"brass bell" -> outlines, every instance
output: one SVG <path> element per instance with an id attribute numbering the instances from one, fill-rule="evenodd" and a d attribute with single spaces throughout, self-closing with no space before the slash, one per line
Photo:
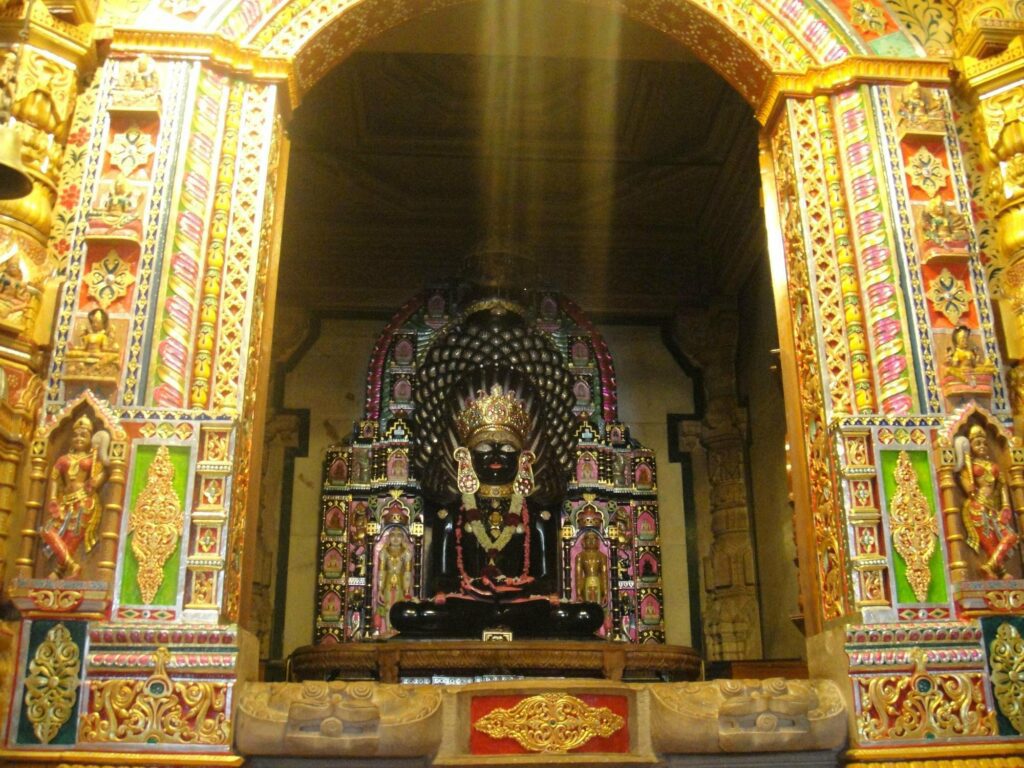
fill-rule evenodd
<path id="1" fill-rule="evenodd" d="M 33 183 L 22 163 L 21 157 L 22 151 L 22 144 L 19 132 L 13 126 L 0 126 L 0 199 L 12 199 L 24 197 L 32 191 Z"/>

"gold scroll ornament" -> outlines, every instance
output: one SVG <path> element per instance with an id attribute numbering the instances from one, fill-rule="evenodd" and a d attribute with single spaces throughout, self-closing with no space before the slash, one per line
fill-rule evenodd
<path id="1" fill-rule="evenodd" d="M 1024 733 L 1024 641 L 1015 627 L 1008 622 L 1000 625 L 990 647 L 990 655 L 992 671 L 991 679 L 994 693 L 1001 712 L 1010 722 L 1018 733 Z"/>
<path id="2" fill-rule="evenodd" d="M 29 666 L 29 673 L 25 680 L 25 693 L 24 700 L 27 716 L 39 741 L 47 745 L 70 718 L 76 702 L 81 662 L 80 650 L 64 623 L 59 623 L 49 630 L 43 642 L 39 645 Z"/>
<path id="3" fill-rule="evenodd" d="M 918 477 L 906 451 L 900 451 L 894 472 L 896 491 L 890 504 L 890 519 L 894 548 L 907 565 L 906 576 L 917 599 L 922 602 L 926 600 L 931 577 L 929 561 L 935 551 L 937 532 L 937 524 L 926 499 L 920 489 Z"/>
<path id="4" fill-rule="evenodd" d="M 594 707 L 569 694 L 547 693 L 526 698 L 510 709 L 494 709 L 475 723 L 474 728 L 495 739 L 512 738 L 529 752 L 564 753 L 584 745 L 595 737 L 608 737 L 619 731 L 625 724 L 625 719 L 605 707 Z"/>
<path id="5" fill-rule="evenodd" d="M 174 469 L 167 446 L 161 444 L 148 470 L 147 484 L 140 494 L 129 518 L 129 532 L 133 535 L 131 547 L 138 563 L 137 581 L 144 603 L 151 604 L 164 578 L 164 567 L 180 541 L 184 526 L 184 516 L 182 506 L 174 487 Z"/>
<path id="6" fill-rule="evenodd" d="M 227 683 L 192 680 L 174 681 L 165 670 L 172 656 L 166 647 L 159 647 L 154 654 L 154 671 L 147 680 L 117 678 L 91 683 L 90 711 L 81 720 L 79 739 L 83 742 L 214 744 L 228 744 L 230 727 L 226 711 Z"/>

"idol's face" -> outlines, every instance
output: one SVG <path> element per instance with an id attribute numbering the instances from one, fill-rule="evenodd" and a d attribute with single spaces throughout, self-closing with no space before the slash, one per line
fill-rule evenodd
<path id="1" fill-rule="evenodd" d="M 514 444 L 496 439 L 486 439 L 473 446 L 472 451 L 473 465 L 479 481 L 487 485 L 504 485 L 512 482 L 516 476 L 520 451 Z"/>

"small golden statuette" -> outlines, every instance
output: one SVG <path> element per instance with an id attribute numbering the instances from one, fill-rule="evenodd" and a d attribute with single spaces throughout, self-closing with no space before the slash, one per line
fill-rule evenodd
<path id="1" fill-rule="evenodd" d="M 561 693 L 547 693 L 526 698 L 510 709 L 494 709 L 475 723 L 474 728 L 495 739 L 512 738 L 527 751 L 562 754 L 580 747 L 597 737 L 610 737 L 625 726 L 625 719 L 607 708 L 591 706 L 577 697 Z"/>

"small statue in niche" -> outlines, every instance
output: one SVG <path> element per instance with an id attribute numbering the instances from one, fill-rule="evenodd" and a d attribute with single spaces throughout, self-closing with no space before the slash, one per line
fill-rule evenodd
<path id="1" fill-rule="evenodd" d="M 137 240 L 141 231 L 141 222 L 137 211 L 140 199 L 138 192 L 133 189 L 130 179 L 123 171 L 119 171 L 112 181 L 103 183 L 109 185 L 106 192 L 98 201 L 98 207 L 88 213 L 89 228 L 90 234 L 113 236 Z"/>
<path id="2" fill-rule="evenodd" d="M 981 574 L 988 579 L 1013 578 L 1006 572 L 1005 563 L 1019 539 L 1013 528 L 1014 516 L 1006 483 L 1001 476 L 1001 469 L 991 455 L 986 430 L 980 424 L 971 425 L 967 437 L 960 435 L 955 441 L 957 479 L 966 496 L 961 511 L 967 545 L 977 554 L 986 556 L 987 560 L 980 566 Z"/>
<path id="3" fill-rule="evenodd" d="M 55 461 L 50 473 L 49 488 L 45 510 L 46 516 L 39 536 L 56 565 L 49 575 L 51 579 L 73 579 L 79 575 L 83 567 L 80 554 L 88 554 L 95 545 L 102 509 L 100 494 L 108 475 L 110 434 L 103 430 L 95 430 L 91 419 L 85 414 L 73 423 L 69 450 Z"/>
<path id="4" fill-rule="evenodd" d="M 131 62 L 124 64 L 120 72 L 118 87 L 133 90 L 154 90 L 158 85 L 155 61 L 149 55 L 142 53 Z"/>
<path id="5" fill-rule="evenodd" d="M 120 353 L 119 346 L 111 330 L 108 313 L 103 308 L 94 308 L 87 315 L 88 327 L 82 331 L 77 344 L 67 351 L 68 368 L 67 375 L 74 376 L 96 378 L 116 377 L 119 372 Z"/>
<path id="6" fill-rule="evenodd" d="M 0 124 L 6 125 L 10 119 L 15 96 L 15 79 L 17 55 L 13 52 L 9 52 L 0 57 Z"/>
<path id="7" fill-rule="evenodd" d="M 112 182 L 111 188 L 105 196 L 102 205 L 102 210 L 107 213 L 121 214 L 133 212 L 137 204 L 137 196 L 130 187 L 128 178 L 123 172 L 119 172 Z"/>
<path id="8" fill-rule="evenodd" d="M 935 195 L 922 207 L 920 215 L 921 231 L 925 238 L 935 245 L 940 247 L 961 246 L 966 243 L 969 235 L 969 228 L 966 218 L 958 211 L 952 202 L 943 200 L 940 195 Z"/>
<path id="9" fill-rule="evenodd" d="M 970 395 L 991 395 L 991 382 L 995 369 L 976 348 L 971 339 L 971 329 L 964 325 L 959 325 L 952 331 L 951 344 L 946 353 L 945 364 L 945 374 L 942 381 L 942 387 L 945 394 L 950 397 L 958 397 Z"/>
<path id="10" fill-rule="evenodd" d="M 121 62 L 118 72 L 118 78 L 113 91 L 114 102 L 121 106 L 146 109 L 159 109 L 159 83 L 157 67 L 153 58 L 146 54 L 140 54 L 134 60 Z"/>
<path id="11" fill-rule="evenodd" d="M 388 634 L 391 630 L 389 614 L 392 606 L 397 602 L 410 599 L 412 595 L 412 554 L 410 545 L 400 528 L 392 528 L 386 536 L 384 545 L 380 550 L 377 566 L 377 592 L 376 596 L 375 625 L 379 634 Z"/>
<path id="12" fill-rule="evenodd" d="M 941 106 L 934 98 L 930 89 L 924 88 L 916 81 L 904 86 L 897 111 L 900 117 L 900 127 L 905 131 L 915 130 L 934 131 L 943 129 L 943 115 Z"/>
<path id="13" fill-rule="evenodd" d="M 0 273 L 0 322 L 15 330 L 21 331 L 26 328 L 28 319 L 31 314 L 30 308 L 35 300 L 39 298 L 39 291 L 25 280 L 19 260 L 16 253 L 10 256 L 3 264 Z"/>
<path id="14" fill-rule="evenodd" d="M 600 539 L 597 533 L 593 531 L 588 531 L 582 537 L 582 550 L 577 554 L 575 569 L 575 576 L 578 599 L 604 605 L 607 591 L 608 567 L 607 556 L 600 550 Z"/>

